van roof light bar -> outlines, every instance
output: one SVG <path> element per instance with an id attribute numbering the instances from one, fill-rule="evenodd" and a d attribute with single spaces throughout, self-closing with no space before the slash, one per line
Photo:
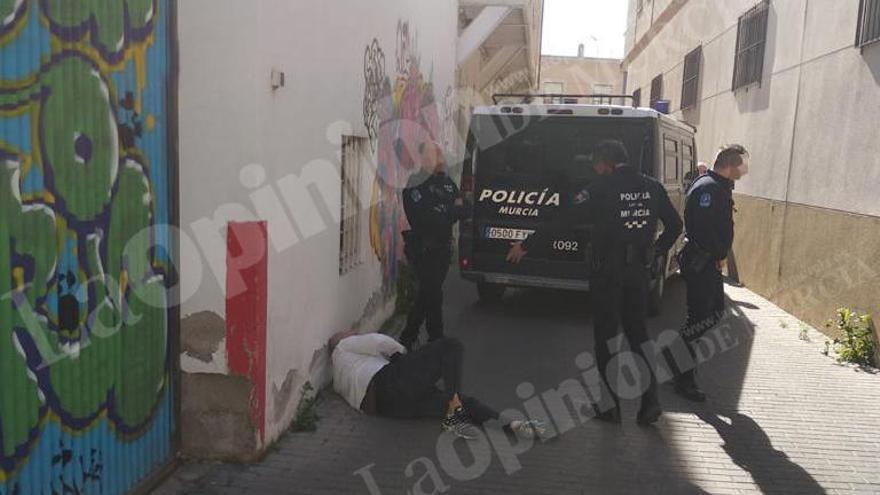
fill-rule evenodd
<path id="1" fill-rule="evenodd" d="M 536 94 L 514 93 L 499 93 L 492 96 L 493 104 L 498 105 L 499 99 L 506 98 L 520 98 L 522 104 L 527 104 L 537 98 L 552 98 L 562 100 L 563 102 L 567 99 L 594 98 L 613 99 L 618 98 L 631 100 L 633 108 L 636 108 L 636 99 L 631 95 L 599 94 Z"/>

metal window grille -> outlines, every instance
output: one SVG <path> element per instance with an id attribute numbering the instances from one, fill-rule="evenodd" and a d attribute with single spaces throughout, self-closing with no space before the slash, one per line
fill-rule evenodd
<path id="1" fill-rule="evenodd" d="M 650 102 L 650 106 L 653 108 L 656 102 L 662 99 L 663 85 L 663 78 L 662 73 L 653 79 L 651 83 Z"/>
<path id="2" fill-rule="evenodd" d="M 343 136 L 342 143 L 342 179 L 340 238 L 339 267 L 339 275 L 344 275 L 352 270 L 362 262 L 361 249 L 361 222 L 363 215 L 360 208 L 361 180 L 362 169 L 361 165 L 363 156 L 367 147 L 365 138 L 353 136 Z"/>
<path id="3" fill-rule="evenodd" d="M 632 94 L 633 100 L 633 106 L 636 107 L 640 107 L 641 105 L 641 88 L 637 88 L 639 89 L 634 90 Z"/>
<path id="4" fill-rule="evenodd" d="M 733 90 L 755 83 L 760 83 L 762 79 L 766 42 L 769 6 L 769 0 L 764 0 L 741 16 L 738 22 L 735 64 L 732 87 Z"/>
<path id="5" fill-rule="evenodd" d="M 610 95 L 614 93 L 614 89 L 613 85 L 607 84 L 594 84 L 592 88 L 593 94 L 602 95 Z M 612 98 L 608 97 L 595 97 L 591 99 L 593 104 L 605 104 L 609 105 L 612 104 Z"/>
<path id="6" fill-rule="evenodd" d="M 564 84 L 560 82 L 544 82 L 544 93 L 548 95 L 560 95 L 564 93 Z M 544 97 L 544 104 L 562 103 L 562 97 Z"/>
<path id="7" fill-rule="evenodd" d="M 856 39 L 856 47 L 862 47 L 880 41 L 880 0 L 861 0 L 860 5 Z"/>
<path id="8" fill-rule="evenodd" d="M 669 138 L 664 138 L 664 166 L 664 180 L 668 183 L 675 183 L 678 179 L 679 159 L 679 143 L 673 139 Z"/>
<path id="9" fill-rule="evenodd" d="M 684 63 L 684 72 L 682 88 L 681 107 L 683 109 L 689 108 L 695 106 L 699 100 L 699 90 L 700 74 L 702 58 L 702 48 L 701 45 L 686 55 Z"/>

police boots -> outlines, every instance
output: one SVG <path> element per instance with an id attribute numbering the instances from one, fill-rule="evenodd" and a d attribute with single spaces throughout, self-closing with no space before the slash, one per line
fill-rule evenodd
<path id="1" fill-rule="evenodd" d="M 674 390 L 679 395 L 693 402 L 706 402 L 706 394 L 697 386 L 695 375 L 695 370 L 689 370 L 678 375 L 675 380 Z"/>

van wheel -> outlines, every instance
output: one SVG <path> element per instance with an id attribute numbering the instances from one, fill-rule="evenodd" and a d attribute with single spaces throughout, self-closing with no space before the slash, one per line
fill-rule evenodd
<path id="1" fill-rule="evenodd" d="M 485 303 L 497 303 L 501 301 L 506 289 L 504 285 L 495 284 L 483 282 L 477 282 L 477 289 L 480 302 Z"/>
<path id="2" fill-rule="evenodd" d="M 660 265 L 654 285 L 648 296 L 648 303 L 647 308 L 649 317 L 657 317 L 662 311 L 663 298 L 665 290 L 666 275 L 665 264 L 665 260 L 661 258 L 658 262 Z"/>

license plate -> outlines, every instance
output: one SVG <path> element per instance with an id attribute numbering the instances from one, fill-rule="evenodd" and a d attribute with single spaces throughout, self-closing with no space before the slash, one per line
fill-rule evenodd
<path id="1" fill-rule="evenodd" d="M 534 230 L 530 230 L 498 227 L 486 227 L 484 236 L 486 239 L 495 240 L 522 241 L 534 233 Z"/>

